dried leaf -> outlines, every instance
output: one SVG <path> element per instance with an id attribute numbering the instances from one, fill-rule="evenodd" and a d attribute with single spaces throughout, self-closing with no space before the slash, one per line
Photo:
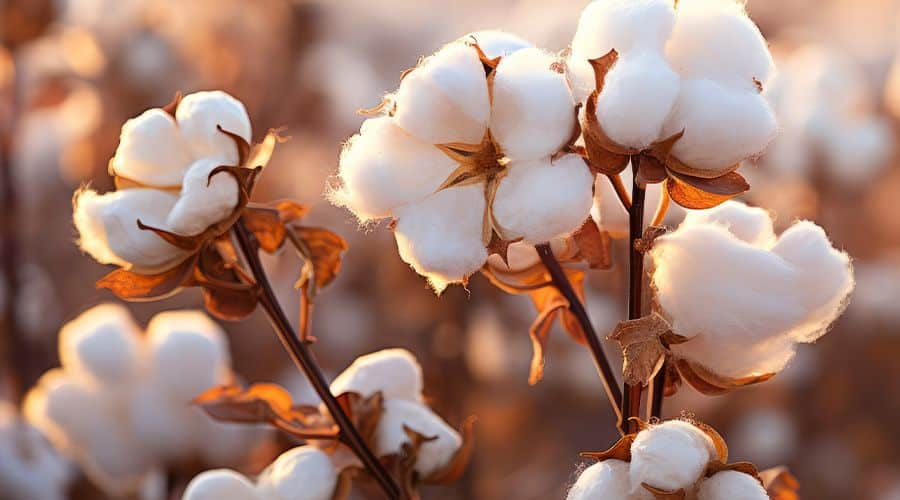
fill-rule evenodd
<path id="1" fill-rule="evenodd" d="M 756 466 L 749 462 L 740 462 L 728 464 L 721 460 L 711 460 L 707 465 L 704 475 L 706 477 L 710 477 L 719 472 L 726 471 L 734 471 L 746 474 L 758 480 L 762 486 L 763 482 Z"/>
<path id="2" fill-rule="evenodd" d="M 655 143 L 646 151 L 646 154 L 656 159 L 666 167 L 671 172 L 675 172 L 687 176 L 703 178 L 716 178 L 726 174 L 735 170 L 739 167 L 739 163 L 721 168 L 717 169 L 701 169 L 690 166 L 682 162 L 670 152 L 675 144 L 684 135 L 684 130 L 681 131 Z"/>
<path id="3" fill-rule="evenodd" d="M 335 233 L 326 229 L 313 227 L 291 226 L 289 229 L 298 243 L 302 243 L 301 247 L 306 247 L 299 249 L 310 264 L 297 283 L 298 288 L 305 286 L 310 277 L 311 271 L 316 290 L 329 284 L 339 273 L 342 254 L 348 247 L 344 239 Z"/>
<path id="4" fill-rule="evenodd" d="M 581 452 L 581 456 L 595 459 L 599 462 L 610 459 L 614 459 L 626 462 L 631 462 L 631 446 L 638 433 L 632 433 L 622 437 L 610 448 L 602 452 Z"/>
<path id="5" fill-rule="evenodd" d="M 684 500 L 686 495 L 685 491 L 681 489 L 674 491 L 663 490 L 652 486 L 646 483 L 642 483 L 641 486 L 652 494 L 656 500 Z"/>
<path id="6" fill-rule="evenodd" d="M 579 251 L 579 253 L 587 262 L 590 268 L 595 269 L 607 269 L 611 267 L 610 237 L 607 231 L 600 231 L 593 219 L 588 218 L 577 231 L 571 235 Z"/>
<path id="7" fill-rule="evenodd" d="M 647 385 L 658 368 L 667 351 L 660 338 L 672 329 L 664 318 L 655 312 L 641 318 L 623 321 L 618 324 L 609 338 L 618 341 L 623 351 L 624 358 L 623 373 L 625 382 L 630 385 Z"/>
<path id="8" fill-rule="evenodd" d="M 685 359 L 672 356 L 671 360 L 678 370 L 681 377 L 696 390 L 701 393 L 707 395 L 717 395 L 726 393 L 734 389 L 767 381 L 775 375 L 774 373 L 738 378 L 732 378 L 721 376 L 712 372 L 701 365 Z"/>
<path id="9" fill-rule="evenodd" d="M 710 425 L 700 422 L 694 422 L 693 425 L 703 431 L 710 438 L 713 443 L 718 459 L 722 463 L 727 463 L 729 456 L 729 452 L 728 447 L 723 437 Z"/>
<path id="10" fill-rule="evenodd" d="M 670 170 L 666 185 L 667 191 L 672 200 L 685 208 L 692 209 L 705 209 L 714 207 L 748 190 L 750 186 L 742 176 L 735 172 L 730 172 L 720 177 L 707 179 L 680 174 Z"/>
<path id="11" fill-rule="evenodd" d="M 681 386 L 682 380 L 676 367 L 670 363 L 665 363 L 664 365 L 666 373 L 663 391 L 664 397 L 670 397 L 675 395 Z"/>
<path id="12" fill-rule="evenodd" d="M 226 321 L 238 321 L 244 319 L 254 312 L 258 304 L 258 295 L 255 290 L 241 291 L 204 287 L 202 291 L 205 307 L 211 314 L 219 319 Z"/>
<path id="13" fill-rule="evenodd" d="M 474 431 L 474 425 L 478 419 L 473 416 L 469 416 L 463 423 L 461 427 L 462 444 L 449 462 L 441 469 L 432 473 L 422 481 L 429 484 L 437 484 L 441 485 L 455 482 L 462 476 L 468 466 L 475 448 Z"/>
<path id="14" fill-rule="evenodd" d="M 167 113 L 173 118 L 175 118 L 176 112 L 179 105 L 183 98 L 182 92 L 176 90 L 173 100 L 161 108 L 161 109 Z"/>
<path id="15" fill-rule="evenodd" d="M 134 301 L 152 301 L 168 297 L 175 294 L 183 287 L 189 285 L 192 279 L 196 258 L 192 257 L 172 269 L 156 274 L 141 274 L 123 269 L 118 269 L 111 272 L 96 282 L 96 288 L 101 289 L 107 289 L 123 300 Z"/>
<path id="16" fill-rule="evenodd" d="M 353 479 L 357 472 L 354 468 L 343 468 L 338 476 L 337 483 L 334 492 L 330 500 L 349 500 L 352 490 Z"/>
<path id="17" fill-rule="evenodd" d="M 784 466 L 780 466 L 762 471 L 759 475 L 768 494 L 771 500 L 799 500 L 799 493 L 800 483 L 794 475 Z"/>
<path id="18" fill-rule="evenodd" d="M 641 154 L 636 179 L 638 184 L 643 187 L 649 184 L 654 184 L 662 182 L 667 178 L 668 173 L 664 165 L 658 159 L 646 154 Z"/>
<path id="19" fill-rule="evenodd" d="M 589 167 L 595 174 L 614 175 L 618 174 L 626 168 L 630 159 L 629 155 L 637 153 L 637 151 L 617 145 L 604 131 L 596 116 L 596 103 L 598 94 L 596 90 L 588 99 L 586 103 L 584 123 L 582 125 L 585 148 Z"/>
<path id="20" fill-rule="evenodd" d="M 276 145 L 286 142 L 289 138 L 285 137 L 280 134 L 281 130 L 277 129 L 270 129 L 262 142 L 256 144 L 250 148 L 249 152 L 242 165 L 249 168 L 261 168 L 267 166 L 275 149 Z"/>
<path id="21" fill-rule="evenodd" d="M 244 210 L 242 217 L 247 229 L 253 233 L 261 249 L 269 254 L 277 252 L 283 246 L 286 236 L 286 229 L 280 213 L 277 209 L 247 206 Z"/>
<path id="22" fill-rule="evenodd" d="M 532 342 L 533 352 L 530 368 L 528 383 L 531 385 L 537 384 L 543 377 L 545 362 L 544 353 L 552 326 L 560 311 L 569 306 L 568 302 L 558 291 L 555 293 L 548 293 L 547 296 L 552 295 L 552 299 L 546 299 L 539 310 L 538 315 L 533 322 L 529 330 L 529 336 Z"/>

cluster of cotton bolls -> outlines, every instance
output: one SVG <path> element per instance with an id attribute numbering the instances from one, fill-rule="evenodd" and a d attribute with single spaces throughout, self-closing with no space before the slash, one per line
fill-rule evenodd
<path id="1" fill-rule="evenodd" d="M 761 162 L 769 171 L 809 178 L 814 168 L 821 167 L 828 178 L 843 185 L 856 186 L 869 182 L 887 164 L 892 152 L 892 133 L 889 121 L 879 113 L 880 107 L 873 88 L 863 71 L 837 49 L 818 45 L 807 45 L 795 51 L 779 63 L 779 72 L 766 94 L 776 111 L 781 129 L 779 135 L 768 149 Z"/>
<path id="2" fill-rule="evenodd" d="M 822 229 L 810 221 L 798 221 L 776 238 L 771 217 L 765 210 L 730 201 L 712 209 L 689 212 L 676 230 L 657 239 L 650 254 L 653 262 L 652 282 L 661 311 L 669 320 L 675 333 L 686 338 L 686 342 L 671 346 L 674 355 L 700 364 L 722 376 L 737 377 L 774 373 L 781 370 L 793 356 L 795 344 L 814 342 L 842 312 L 855 283 L 848 255 L 834 248 Z"/>
<path id="3" fill-rule="evenodd" d="M 720 460 L 713 442 L 705 432 L 687 421 L 672 420 L 651 426 L 637 434 L 630 446 L 630 461 L 611 458 L 599 462 L 585 469 L 569 492 L 567 500 L 599 500 L 603 499 L 650 500 L 657 498 L 646 486 L 666 492 L 684 491 L 684 497 L 699 500 L 764 500 L 769 498 L 759 479 L 748 474 L 734 470 L 722 470 L 707 477 L 707 468 L 710 463 Z"/>
<path id="4" fill-rule="evenodd" d="M 7 402 L 0 402 L 0 484 L 3 490 L 3 497 L 12 500 L 64 500 L 67 496 L 66 492 L 72 477 L 72 469 L 66 460 L 60 456 L 43 434 L 31 424 L 22 420 L 14 406 Z"/>
<path id="5" fill-rule="evenodd" d="M 224 130 L 250 143 L 251 127 L 248 115 L 242 103 L 222 91 L 205 91 L 187 95 L 178 104 L 174 112 L 161 108 L 153 108 L 126 122 L 122 128 L 119 146 L 110 163 L 110 173 L 117 178 L 118 191 L 100 195 L 89 188 L 77 192 L 74 199 L 74 221 L 80 235 L 80 247 L 101 263 L 147 273 L 168 269 L 188 256 L 188 252 L 170 244 L 154 232 L 140 229 L 137 222 L 185 236 L 196 235 L 229 216 L 238 203 L 238 184 L 233 177 L 225 173 L 209 177 L 213 170 L 222 165 L 239 165 L 239 151 L 235 142 Z"/>
<path id="6" fill-rule="evenodd" d="M 734 169 L 740 161 L 760 154 L 776 132 L 775 116 L 761 93 L 774 71 L 774 64 L 766 43 L 755 24 L 749 19 L 741 2 L 717 0 L 681 0 L 676 3 L 671 0 L 603 0 L 590 3 L 582 13 L 568 59 L 569 73 L 576 98 L 582 101 L 595 90 L 594 73 L 588 61 L 602 57 L 612 50 L 618 51 L 618 59 L 606 75 L 603 87 L 597 98 L 596 116 L 606 135 L 620 146 L 640 150 L 683 131 L 671 151 L 674 156 L 692 169 L 692 175 L 711 177 Z"/>
<path id="7" fill-rule="evenodd" d="M 364 121 L 359 134 L 349 139 L 340 157 L 339 184 L 330 191 L 331 201 L 352 211 L 362 223 L 385 218 L 395 219 L 393 228 L 401 258 L 429 280 L 437 292 L 449 283 L 460 282 L 483 266 L 488 257 L 487 246 L 494 232 L 506 241 L 520 239 L 533 245 L 573 232 L 587 218 L 591 205 L 592 175 L 580 157 L 573 154 L 556 155 L 569 143 L 576 123 L 575 104 L 557 58 L 512 35 L 499 32 L 482 32 L 469 35 L 445 46 L 404 75 L 398 91 L 386 97 L 385 114 Z"/>
<path id="8" fill-rule="evenodd" d="M 220 328 L 204 314 L 196 311 L 177 311 L 160 313 L 151 319 L 144 336 L 124 307 L 116 304 L 103 304 L 88 310 L 62 328 L 59 340 L 61 367 L 45 373 L 26 397 L 24 413 L 29 422 L 46 434 L 58 449 L 71 458 L 104 490 L 115 495 L 131 494 L 139 490 L 155 472 L 165 467 L 197 460 L 214 465 L 234 464 L 243 460 L 260 436 L 258 428 L 215 422 L 190 404 L 192 399 L 210 387 L 234 380 L 226 337 Z"/>

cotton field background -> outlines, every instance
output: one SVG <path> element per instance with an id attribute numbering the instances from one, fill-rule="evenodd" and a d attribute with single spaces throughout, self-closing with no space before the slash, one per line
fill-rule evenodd
<path id="1" fill-rule="evenodd" d="M 531 500 L 620 498 L 777 499 L 900 499 L 900 156 L 900 0 L 749 0 L 745 10 L 730 0 L 595 0 L 511 0 L 442 2 L 335 0 L 0 0 L 0 275 L 0 499 L 305 500 L 348 498 L 394 498 Z M 343 407 L 325 402 L 287 353 L 314 352 L 313 363 Z M 439 129 L 457 99 L 481 127 Z M 781 465 L 781 497 L 763 472 L 768 494 L 750 476 Z M 655 415 L 653 400 L 674 381 L 684 382 Z M 576 285 L 551 296 L 533 292 L 560 278 Z M 628 202 L 647 206 L 637 235 Z M 121 216 L 114 205 L 136 191 L 144 193 Z M 142 279 L 175 266 L 180 281 Z M 612 369 L 609 389 L 596 368 L 607 358 Z M 734 24 L 702 25 L 713 10 Z M 629 341 L 630 326 L 659 335 Z M 428 162 L 440 164 L 439 177 L 425 179 Z M 264 249 L 255 265 L 246 248 Z M 321 244 L 333 251 L 322 268 Z M 643 262 L 635 289 L 634 258 Z M 466 87 L 473 67 L 478 87 Z"/>

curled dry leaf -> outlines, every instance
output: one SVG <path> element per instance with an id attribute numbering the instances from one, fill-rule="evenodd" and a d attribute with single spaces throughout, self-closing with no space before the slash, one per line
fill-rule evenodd
<path id="1" fill-rule="evenodd" d="M 762 471 L 759 475 L 766 490 L 771 500 L 799 500 L 799 493 L 800 483 L 794 475 L 784 466 L 779 466 Z"/>
<path id="2" fill-rule="evenodd" d="M 96 282 L 96 288 L 101 289 L 107 289 L 123 300 L 134 301 L 148 301 L 159 300 L 175 294 L 190 280 L 197 261 L 196 255 L 177 266 L 161 273 L 149 275 L 136 273 L 122 268 L 112 271 Z"/>
<path id="3" fill-rule="evenodd" d="M 610 237 L 608 231 L 601 231 L 593 220 L 594 219 L 588 218 L 577 231 L 572 234 L 572 238 L 578 250 L 579 254 L 588 264 L 591 269 L 607 269 L 611 267 Z"/>
<path id="4" fill-rule="evenodd" d="M 577 319 L 571 312 L 569 308 L 569 302 L 555 286 L 547 286 L 527 292 L 528 293 L 538 313 L 528 332 L 532 341 L 533 354 L 529 376 L 529 384 L 534 385 L 542 379 L 545 361 L 544 353 L 554 321 L 558 318 L 562 327 L 575 340 L 580 343 L 585 344 L 585 333 Z M 578 297 L 583 301 L 583 290 L 584 272 L 571 269 L 563 269 Z"/>
<path id="5" fill-rule="evenodd" d="M 670 171 L 666 184 L 666 188 L 671 199 L 683 207 L 690 209 L 705 209 L 714 207 L 748 190 L 750 186 L 742 176 L 736 172 L 730 172 L 716 178 L 704 178 L 691 176 Z"/>
<path id="6" fill-rule="evenodd" d="M 349 247 L 344 239 L 335 233 L 322 228 L 297 226 L 289 226 L 289 236 L 305 259 L 307 263 L 296 286 L 300 288 L 305 286 L 307 282 L 313 283 L 316 289 L 326 286 L 336 277 L 340 269 L 342 253 Z"/>
<path id="7" fill-rule="evenodd" d="M 667 321 L 660 315 L 655 312 L 641 318 L 619 322 L 608 338 L 619 342 L 624 356 L 623 373 L 625 382 L 631 385 L 647 385 L 659 367 L 667 352 L 667 348 L 664 344 L 663 337 L 671 333 L 671 328 Z"/>
<path id="8" fill-rule="evenodd" d="M 626 462 L 631 462 L 631 447 L 638 433 L 632 433 L 621 437 L 613 446 L 605 451 L 599 452 L 582 452 L 580 455 L 584 457 L 596 459 L 599 462 L 610 459 L 614 459 Z"/>
<path id="9" fill-rule="evenodd" d="M 681 378 L 699 392 L 706 395 L 716 395 L 723 394 L 740 387 L 764 382 L 772 378 L 776 374 L 772 373 L 739 378 L 730 378 L 716 374 L 696 363 L 682 358 L 672 357 L 671 361 L 676 367 Z"/>
<path id="10" fill-rule="evenodd" d="M 711 460 L 707 465 L 704 477 L 711 477 L 717 473 L 724 471 L 734 471 L 746 474 L 758 480 L 763 485 L 763 482 L 756 466 L 749 462 L 738 462 L 729 464 L 719 460 Z"/>

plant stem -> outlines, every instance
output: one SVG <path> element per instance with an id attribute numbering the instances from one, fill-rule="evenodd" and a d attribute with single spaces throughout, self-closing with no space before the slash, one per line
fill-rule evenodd
<path id="1" fill-rule="evenodd" d="M 653 418 L 660 418 L 662 414 L 662 409 L 664 397 L 665 383 L 665 379 L 667 371 L 667 365 L 668 361 L 664 360 L 660 369 L 652 381 L 650 391 L 650 399 L 649 420 Z"/>
<path id="2" fill-rule="evenodd" d="M 367 469 L 380 485 L 388 498 L 395 500 L 400 498 L 399 488 L 385 468 L 368 447 L 359 433 L 332 393 L 307 344 L 300 340 L 295 334 L 285 313 L 279 303 L 260 260 L 258 243 L 241 219 L 234 226 L 234 233 L 252 274 L 260 289 L 260 303 L 267 314 L 275 332 L 294 362 L 306 375 L 338 426 L 343 440 L 359 458 Z"/>
<path id="3" fill-rule="evenodd" d="M 617 385 L 615 377 L 610 364 L 602 348 L 598 335 L 594 329 L 583 303 L 582 303 L 565 274 L 560 264 L 554 256 L 551 248 L 548 243 L 536 245 L 537 252 L 550 275 L 552 282 L 569 303 L 569 309 L 576 318 L 585 334 L 586 340 L 610 403 L 619 423 L 619 430 L 623 429 L 622 415 L 618 403 L 622 397 Z"/>
<path id="4" fill-rule="evenodd" d="M 629 209 L 629 275 L 628 316 L 629 320 L 640 318 L 642 313 L 642 303 L 644 264 L 643 254 L 636 248 L 635 243 L 642 238 L 645 195 L 645 189 L 638 184 L 639 157 L 634 155 L 631 159 L 631 165 L 633 177 L 632 185 L 631 202 Z M 631 417 L 637 417 L 640 412 L 642 389 L 640 384 L 634 385 L 624 384 L 622 395 L 622 410 L 628 433 L 637 432 L 637 422 L 630 421 Z"/>

